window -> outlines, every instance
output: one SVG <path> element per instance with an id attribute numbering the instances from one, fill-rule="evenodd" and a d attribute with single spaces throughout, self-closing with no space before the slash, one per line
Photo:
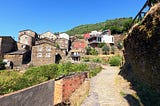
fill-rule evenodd
<path id="1" fill-rule="evenodd" d="M 50 53 L 46 53 L 46 56 L 44 57 L 51 57 Z"/>
<path id="2" fill-rule="evenodd" d="M 42 53 L 38 53 L 37 56 L 38 57 L 42 57 Z"/>
<path id="3" fill-rule="evenodd" d="M 37 49 L 37 51 L 42 51 L 42 46 L 38 46 Z"/>
<path id="4" fill-rule="evenodd" d="M 51 51 L 51 46 L 47 46 L 46 49 L 46 51 Z"/>
<path id="5" fill-rule="evenodd" d="M 26 41 L 27 39 L 29 38 L 25 36 Z"/>

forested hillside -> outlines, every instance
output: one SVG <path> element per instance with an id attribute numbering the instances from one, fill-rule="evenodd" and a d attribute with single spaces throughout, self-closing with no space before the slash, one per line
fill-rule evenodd
<path id="1" fill-rule="evenodd" d="M 118 18 L 110 20 L 107 20 L 107 21 L 94 24 L 90 24 L 82 25 L 76 27 L 70 30 L 66 31 L 66 33 L 70 35 L 81 34 L 88 33 L 94 30 L 101 31 L 108 29 L 110 29 L 113 35 L 114 34 L 119 34 L 127 31 L 129 27 L 131 22 L 132 22 L 132 18 L 131 17 L 129 18 Z"/>

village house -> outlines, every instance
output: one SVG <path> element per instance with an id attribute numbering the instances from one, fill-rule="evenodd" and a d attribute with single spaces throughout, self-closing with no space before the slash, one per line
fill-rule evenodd
<path id="1" fill-rule="evenodd" d="M 69 54 L 68 53 L 69 47 L 69 40 L 64 38 L 59 38 L 56 40 L 56 44 L 57 48 L 59 48 L 64 54 L 65 55 Z"/>
<path id="2" fill-rule="evenodd" d="M 87 42 L 83 39 L 77 39 L 79 40 L 75 40 L 72 44 L 72 45 L 71 49 L 74 50 L 80 50 L 81 51 L 81 55 L 82 53 L 84 55 L 86 52 L 85 48 L 87 47 Z"/>
<path id="3" fill-rule="evenodd" d="M 71 49 L 73 50 L 70 51 L 70 55 L 72 59 L 72 60 L 77 61 L 79 61 L 82 55 L 85 55 L 86 51 L 85 49 L 87 46 L 87 42 L 83 39 L 78 39 L 73 42 L 72 43 Z"/>
<path id="4" fill-rule="evenodd" d="M 36 41 L 35 46 L 32 47 L 32 53 L 31 64 L 33 64 L 33 66 L 38 66 L 46 64 L 58 63 L 57 60 L 58 62 L 61 58 L 61 55 L 58 53 L 56 52 L 59 50 L 56 50 L 55 43 L 54 41 L 47 38 L 43 38 L 41 39 Z"/>
<path id="5" fill-rule="evenodd" d="M 46 32 L 42 34 L 39 35 L 39 37 L 40 39 L 45 38 L 47 38 L 51 40 L 56 40 L 57 38 L 57 36 L 53 34 L 54 33 L 47 31 L 49 32 Z"/>
<path id="6" fill-rule="evenodd" d="M 114 45 L 114 36 L 111 35 L 111 31 L 110 30 L 106 30 L 102 32 L 93 31 L 90 33 L 90 37 L 88 38 L 89 46 L 94 48 L 98 47 L 98 44 L 103 43 L 105 43 L 109 45 Z"/>
<path id="7" fill-rule="evenodd" d="M 31 59 L 30 56 L 31 52 L 27 50 L 23 49 L 25 50 L 19 50 L 5 54 L 4 59 L 8 60 L 8 61 L 12 62 L 13 66 L 22 66 L 20 65 L 25 64 L 31 61 L 29 60 Z"/>
<path id="8" fill-rule="evenodd" d="M 61 35 L 60 33 L 58 38 L 63 38 L 69 40 L 69 35 L 65 33 L 61 33 Z"/>
<path id="9" fill-rule="evenodd" d="M 32 50 L 32 46 L 36 45 L 35 44 L 35 42 L 38 38 L 38 34 L 35 32 L 31 30 L 24 30 L 19 32 L 18 43 L 19 47 L 18 45 L 19 49 L 24 49 L 27 45 L 31 51 Z"/>
<path id="10" fill-rule="evenodd" d="M 111 35 L 111 31 L 110 30 L 106 30 L 104 31 L 103 31 L 101 35 L 102 37 L 102 42 L 109 44 L 112 44 L 110 45 L 114 44 L 114 36 Z"/>
<path id="11" fill-rule="evenodd" d="M 102 39 L 101 32 L 93 31 L 90 33 L 90 37 L 88 39 L 88 46 L 93 47 L 93 48 L 98 47 L 98 44 L 102 42 Z"/>
<path id="12" fill-rule="evenodd" d="M 10 52 L 18 50 L 17 49 L 16 41 L 10 36 L 0 36 L 0 56 L 3 57 L 5 53 L 9 53 Z"/>

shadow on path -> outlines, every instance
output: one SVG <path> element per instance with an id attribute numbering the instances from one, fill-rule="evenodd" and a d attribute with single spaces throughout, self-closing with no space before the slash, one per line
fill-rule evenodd
<path id="1" fill-rule="evenodd" d="M 160 106 L 160 93 L 156 92 L 156 90 L 143 83 L 139 81 L 138 80 L 134 74 L 132 69 L 130 65 L 126 64 L 125 63 L 123 67 L 121 67 L 121 71 L 119 72 L 119 76 L 120 75 L 125 79 L 131 83 L 131 89 L 135 90 L 137 93 L 136 97 L 135 95 L 125 94 L 127 95 L 123 97 L 128 101 L 128 102 L 130 105 L 131 106 Z"/>

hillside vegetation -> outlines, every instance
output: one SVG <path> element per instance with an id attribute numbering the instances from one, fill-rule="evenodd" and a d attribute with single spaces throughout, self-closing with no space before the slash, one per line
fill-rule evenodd
<path id="1" fill-rule="evenodd" d="M 82 25 L 76 27 L 70 30 L 66 31 L 67 34 L 71 35 L 80 34 L 89 33 L 94 30 L 101 31 L 108 29 L 110 29 L 113 35 L 114 34 L 120 34 L 127 31 L 133 19 L 131 17 L 129 18 L 118 18 L 110 20 L 107 20 L 107 21 L 94 24 L 90 24 Z"/>

